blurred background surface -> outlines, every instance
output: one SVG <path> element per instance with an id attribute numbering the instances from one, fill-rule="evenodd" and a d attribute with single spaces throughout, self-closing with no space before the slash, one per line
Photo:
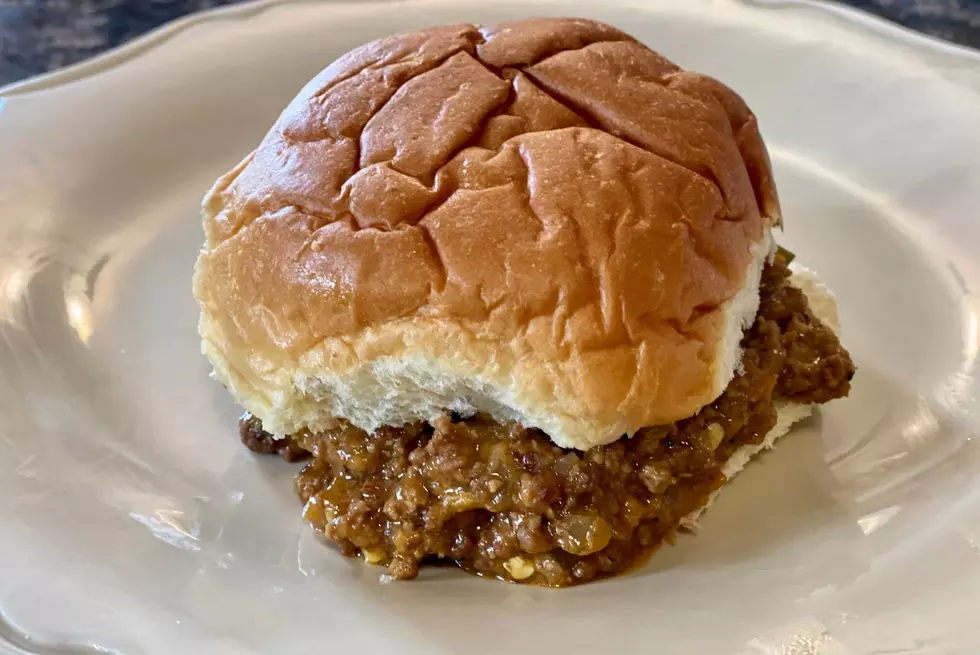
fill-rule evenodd
<path id="1" fill-rule="evenodd" d="M 199 10 L 236 3 L 244 0 L 0 0 L 0 86 L 80 61 L 125 42 L 168 21 Z M 930 35 L 980 49 L 980 0 L 842 0 L 847 4 Z"/>

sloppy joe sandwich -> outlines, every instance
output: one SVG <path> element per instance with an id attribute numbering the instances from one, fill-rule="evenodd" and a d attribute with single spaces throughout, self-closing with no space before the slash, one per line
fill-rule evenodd
<path id="1" fill-rule="evenodd" d="M 628 570 L 698 514 L 746 461 L 819 404 L 847 395 L 855 366 L 838 340 L 834 298 L 811 272 L 793 269 L 773 239 L 782 219 L 768 156 L 754 115 L 736 93 L 711 77 L 683 70 L 622 31 L 587 19 L 533 19 L 491 26 L 453 25 L 380 39 L 347 53 L 307 84 L 252 153 L 214 185 L 202 205 L 206 239 L 194 277 L 203 349 L 217 377 L 247 412 L 239 432 L 252 449 L 312 458 L 297 478 L 305 518 L 348 555 L 359 555 L 397 579 L 410 579 L 429 561 L 449 561 L 482 575 L 552 587 L 577 584 Z"/>

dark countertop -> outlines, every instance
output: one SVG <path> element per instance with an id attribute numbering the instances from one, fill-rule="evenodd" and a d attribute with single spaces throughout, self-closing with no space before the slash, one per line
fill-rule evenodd
<path id="1" fill-rule="evenodd" d="M 0 0 L 0 86 L 33 75 L 74 63 L 122 43 L 165 22 L 200 9 L 236 3 L 242 0 Z M 847 4 L 876 14 L 922 32 L 980 49 L 980 0 L 842 0 Z"/>

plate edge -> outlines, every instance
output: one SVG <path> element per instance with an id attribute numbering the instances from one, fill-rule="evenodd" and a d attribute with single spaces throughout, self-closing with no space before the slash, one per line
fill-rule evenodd
<path id="1" fill-rule="evenodd" d="M 61 69 L 15 82 L 0 88 L 0 98 L 25 95 L 55 88 L 92 77 L 151 52 L 177 34 L 191 27 L 217 21 L 237 21 L 248 20 L 275 6 L 294 4 L 313 4 L 308 0 L 251 0 L 238 4 L 211 8 L 181 17 L 147 32 L 122 45 Z M 873 39 L 904 45 L 930 57 L 940 56 L 955 60 L 970 62 L 980 68 L 980 51 L 920 33 L 870 13 L 848 6 L 832 3 L 827 0 L 724 0 L 750 9 L 791 10 L 815 10 L 841 21 L 863 27 Z M 344 4 L 350 0 L 325 0 L 333 4 Z M 383 3 L 391 0 L 364 0 L 364 3 Z M 937 68 L 934 61 L 925 61 L 930 68 Z"/>
<path id="2" fill-rule="evenodd" d="M 865 10 L 843 4 L 835 0 L 734 0 L 740 4 L 763 9 L 815 9 L 870 30 L 879 38 L 898 42 L 932 55 L 940 55 L 956 59 L 965 59 L 980 63 L 980 49 L 956 43 L 918 31 Z"/>

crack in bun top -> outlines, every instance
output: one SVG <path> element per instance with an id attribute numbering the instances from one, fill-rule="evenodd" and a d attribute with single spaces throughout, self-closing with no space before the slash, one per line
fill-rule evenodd
<path id="1" fill-rule="evenodd" d="M 741 332 L 757 310 L 759 274 L 780 214 L 769 163 L 754 117 L 736 93 L 711 78 L 682 70 L 628 35 L 602 23 L 573 19 L 535 19 L 484 27 L 453 25 L 385 38 L 348 52 L 313 79 L 292 101 L 257 149 L 215 185 L 203 202 L 206 243 L 196 267 L 195 293 L 201 305 L 203 347 L 225 387 L 274 434 L 326 429 L 342 418 L 367 430 L 437 417 L 441 412 L 482 412 L 544 430 L 560 446 L 584 449 L 652 425 L 687 417 L 718 396 L 737 368 Z"/>

